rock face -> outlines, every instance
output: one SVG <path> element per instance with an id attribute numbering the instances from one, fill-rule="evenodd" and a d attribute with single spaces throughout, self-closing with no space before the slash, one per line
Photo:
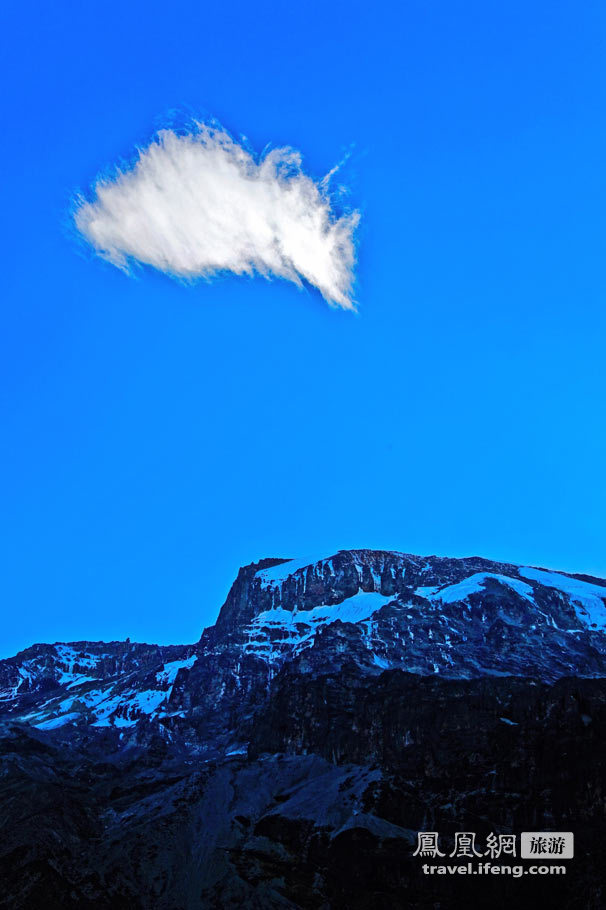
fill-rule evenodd
<path id="1" fill-rule="evenodd" d="M 213 626 L 195 644 L 169 647 L 122 642 L 36 645 L 0 664 L 0 807 L 0 866 L 6 907 L 168 908 L 227 907 L 457 907 L 483 898 L 497 907 L 509 907 L 519 893 L 544 896 L 553 887 L 559 906 L 600 907 L 606 900 L 600 853 L 606 837 L 606 581 L 489 561 L 416 556 L 384 551 L 355 550 L 304 560 L 268 559 L 241 569 Z M 470 880 L 423 875 L 413 852 L 418 831 L 491 833 L 530 830 L 574 830 L 578 854 L 565 880 Z"/>

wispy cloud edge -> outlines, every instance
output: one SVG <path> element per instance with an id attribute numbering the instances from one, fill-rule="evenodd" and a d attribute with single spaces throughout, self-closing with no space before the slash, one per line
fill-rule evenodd
<path id="1" fill-rule="evenodd" d="M 300 286 L 304 281 L 317 288 L 331 306 L 355 310 L 353 294 L 355 255 L 354 235 L 360 216 L 356 210 L 337 215 L 328 190 L 328 178 L 317 182 L 303 172 L 301 154 L 292 148 L 276 148 L 257 156 L 219 127 L 201 123 L 185 134 L 163 129 L 139 154 L 135 164 L 96 181 L 91 199 L 77 198 L 73 215 L 76 227 L 97 254 L 127 272 L 135 262 L 150 266 L 179 279 L 193 280 L 225 273 L 284 278 Z"/>

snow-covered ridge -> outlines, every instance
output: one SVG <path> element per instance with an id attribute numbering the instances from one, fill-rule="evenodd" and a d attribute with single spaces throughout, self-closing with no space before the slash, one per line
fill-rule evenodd
<path id="1" fill-rule="evenodd" d="M 450 604 L 464 601 L 470 595 L 484 590 L 487 580 L 491 579 L 514 590 L 519 595 L 535 605 L 532 586 L 518 579 L 500 574 L 484 572 L 485 573 L 475 573 L 469 577 L 455 584 L 445 586 L 441 588 L 433 586 L 416 588 L 415 593 L 429 600 L 438 600 L 443 603 Z"/>
<path id="2" fill-rule="evenodd" d="M 197 654 L 157 663 L 162 650 L 153 646 L 131 646 L 127 643 L 114 643 L 99 651 L 82 649 L 70 644 L 59 644 L 32 649 L 21 663 L 5 661 L 5 675 L 9 675 L 9 683 L 0 689 L 0 700 L 13 703 L 16 710 L 22 705 L 20 717 L 43 730 L 57 728 L 66 723 L 84 722 L 93 726 L 134 726 L 142 716 L 163 716 L 168 710 L 168 705 L 179 670 L 190 670 L 197 659 Z M 174 652 L 185 648 L 167 649 Z"/>
<path id="3" fill-rule="evenodd" d="M 606 631 L 606 587 L 597 585 L 554 572 L 527 567 L 519 568 L 519 574 L 544 586 L 558 590 L 568 596 L 575 609 L 578 618 L 583 625 L 602 631 Z"/>
<path id="4" fill-rule="evenodd" d="M 474 572 L 467 577 L 449 584 L 424 584 L 413 589 L 416 594 L 434 603 L 453 604 L 466 601 L 471 594 L 479 594 L 486 589 L 487 582 L 491 580 L 509 588 L 536 608 L 535 591 L 533 586 L 522 579 L 559 591 L 568 597 L 575 610 L 579 622 L 585 627 L 606 632 L 606 588 L 556 572 L 514 565 L 503 567 L 507 573 L 490 571 Z M 381 575 L 386 556 L 393 561 L 402 562 L 402 577 L 406 573 L 405 562 L 421 562 L 421 558 L 395 552 L 355 551 L 339 551 L 331 556 L 292 558 L 277 566 L 260 570 L 255 574 L 263 590 L 280 589 L 286 580 L 295 576 L 301 579 L 304 587 L 312 576 L 328 579 L 334 578 L 336 557 L 349 556 L 361 582 L 365 572 L 376 592 L 384 591 Z M 431 557 L 420 569 L 420 575 L 439 575 L 441 562 L 463 563 L 467 561 Z M 367 554 L 371 559 L 364 559 Z"/>
<path id="5" fill-rule="evenodd" d="M 376 665 L 383 668 L 396 667 L 414 672 L 430 672 L 467 677 L 475 674 L 502 675 L 535 672 L 547 661 L 547 647 L 554 647 L 563 672 L 573 673 L 579 659 L 579 641 L 569 636 L 606 631 L 606 588 L 559 574 L 472 558 L 458 560 L 439 557 L 417 557 L 392 551 L 340 551 L 330 557 L 294 559 L 256 573 L 263 591 L 271 593 L 271 608 L 264 607 L 245 628 L 244 651 L 276 666 L 314 644 L 318 630 L 338 620 L 356 625 L 362 642 L 371 651 Z M 520 649 L 515 652 L 505 643 L 512 634 L 514 626 Z M 378 613 L 383 606 L 397 600 L 400 609 L 389 614 Z M 606 642 L 597 646 L 606 656 Z M 330 602 L 319 602 L 322 596 L 330 596 Z M 554 588 L 562 592 L 561 599 L 554 595 Z"/>
<path id="6" fill-rule="evenodd" d="M 109 655 L 103 652 L 95 653 L 89 650 L 79 649 L 70 644 L 57 643 L 48 647 L 46 654 L 25 658 L 19 663 L 13 662 L 10 683 L 0 688 L 0 702 L 10 700 L 21 694 L 25 694 L 36 680 L 43 676 L 68 689 L 97 678 L 97 668 Z"/>

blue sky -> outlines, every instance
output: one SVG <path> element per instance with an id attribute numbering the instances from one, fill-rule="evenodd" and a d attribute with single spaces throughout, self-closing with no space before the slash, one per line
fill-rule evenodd
<path id="1" fill-rule="evenodd" d="M 2 246 L 4 257 L 0 342 L 2 519 L 0 529 L 1 651 L 5 656 L 36 641 L 125 638 L 169 643 L 194 640 L 214 618 L 238 566 L 264 556 L 321 553 L 358 545 L 448 555 L 474 555 L 606 575 L 604 516 L 606 512 L 604 393 L 606 150 L 604 54 L 606 14 L 601 3 L 343 3 L 214 5 L 142 3 L 22 4 L 4 11 L 1 35 L 5 85 Z M 147 268 L 133 278 L 82 250 L 70 225 L 70 200 L 160 128 L 185 114 L 214 117 L 254 147 L 292 145 L 303 153 L 305 171 L 319 179 L 353 149 L 339 176 L 362 219 L 357 233 L 356 314 L 329 308 L 317 291 L 278 280 L 228 278 L 188 287 Z"/>

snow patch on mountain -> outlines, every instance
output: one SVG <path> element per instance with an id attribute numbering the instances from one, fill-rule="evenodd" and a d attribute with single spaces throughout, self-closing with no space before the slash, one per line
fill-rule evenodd
<path id="1" fill-rule="evenodd" d="M 109 726 L 132 726 L 144 715 L 152 715 L 167 699 L 169 693 L 165 691 L 152 689 L 147 689 L 139 692 L 133 691 L 109 698 L 99 705 L 96 712 L 97 719 L 94 725 L 98 727 Z"/>
<path id="2" fill-rule="evenodd" d="M 426 587 L 417 588 L 415 593 L 429 600 L 438 600 L 446 604 L 450 604 L 465 601 L 471 594 L 483 592 L 487 579 L 491 579 L 509 587 L 532 604 L 535 605 L 532 587 L 518 579 L 495 573 L 476 573 L 458 583 L 446 586 L 442 588 Z"/>
<path id="3" fill-rule="evenodd" d="M 606 631 L 606 587 L 597 585 L 557 573 L 528 567 L 519 568 L 519 574 L 529 579 L 568 595 L 580 622 L 587 627 L 592 627 L 602 631 Z"/>
<path id="4" fill-rule="evenodd" d="M 282 654 L 286 648 L 297 653 L 305 647 L 311 646 L 319 629 L 338 620 L 345 623 L 359 623 L 367 620 L 382 607 L 395 600 L 396 596 L 386 596 L 373 592 L 362 591 L 338 604 L 330 605 L 320 605 L 309 610 L 297 610 L 291 611 L 281 608 L 270 609 L 259 614 L 247 628 L 248 639 L 244 646 L 245 652 L 253 654 L 271 662 Z"/>
<path id="5" fill-rule="evenodd" d="M 35 724 L 36 728 L 39 729 L 46 730 L 55 729 L 69 723 L 76 722 L 81 716 L 78 712 L 74 712 L 55 717 L 39 723 Z"/>
<path id="6" fill-rule="evenodd" d="M 290 576 L 301 570 L 312 566 L 321 565 L 330 561 L 331 557 L 303 557 L 290 559 L 284 563 L 276 566 L 260 570 L 256 573 L 256 577 L 260 579 L 262 588 L 268 588 L 275 587 L 281 584 Z"/>
<path id="7" fill-rule="evenodd" d="M 96 667 L 100 660 L 107 655 L 102 654 L 96 655 L 90 654 L 84 651 L 78 652 L 70 645 L 59 643 L 54 646 L 57 656 L 62 662 L 71 667 L 75 666 L 84 667 L 92 669 Z"/>
<path id="8" fill-rule="evenodd" d="M 156 686 L 147 684 L 144 689 L 139 690 L 136 681 L 126 687 L 118 680 L 114 680 L 104 687 L 89 688 L 97 681 L 93 677 L 63 673 L 58 680 L 70 694 L 59 699 L 55 696 L 48 699 L 35 711 L 23 717 L 42 729 L 53 729 L 67 723 L 73 723 L 84 717 L 95 727 L 132 726 L 144 715 L 165 714 L 178 672 L 182 669 L 191 669 L 197 658 L 196 654 L 184 659 L 168 661 L 155 673 Z M 68 646 L 62 646 L 62 656 L 68 656 Z"/>
<path id="9" fill-rule="evenodd" d="M 156 673 L 156 678 L 159 684 L 173 686 L 178 672 L 181 668 L 190 669 L 197 660 L 197 655 L 194 655 L 184 660 L 177 660 L 165 663 L 162 669 Z"/>

